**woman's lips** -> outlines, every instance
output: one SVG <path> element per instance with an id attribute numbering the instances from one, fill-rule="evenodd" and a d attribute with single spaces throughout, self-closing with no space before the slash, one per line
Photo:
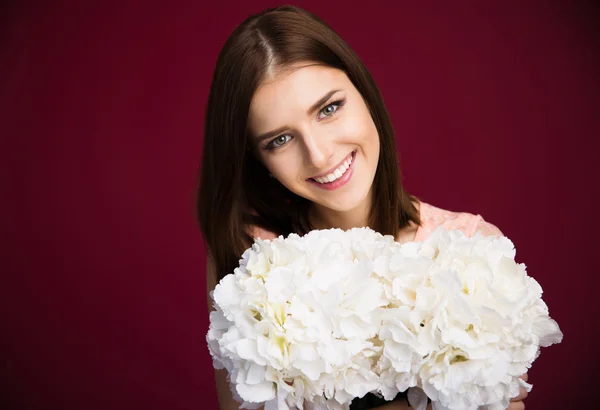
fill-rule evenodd
<path id="1" fill-rule="evenodd" d="M 354 167 L 356 160 L 356 151 L 354 151 L 350 154 L 351 158 L 351 162 L 349 166 L 341 176 L 335 180 L 331 182 L 322 183 L 318 182 L 312 178 L 307 181 L 319 188 L 326 190 L 334 190 L 339 188 L 343 186 L 350 180 L 352 176 L 354 171 Z M 342 162 L 340 165 L 344 163 Z"/>
<path id="2" fill-rule="evenodd" d="M 353 155 L 355 151 L 353 151 L 341 161 L 338 165 L 323 173 L 319 175 L 311 177 L 310 179 L 312 179 L 316 180 L 317 178 L 321 178 L 325 177 L 330 174 L 337 170 L 339 168 Z"/>

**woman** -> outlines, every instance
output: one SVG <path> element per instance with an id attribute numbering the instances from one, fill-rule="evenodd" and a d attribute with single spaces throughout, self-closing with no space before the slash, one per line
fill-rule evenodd
<path id="1" fill-rule="evenodd" d="M 349 46 L 326 24 L 315 16 L 299 8 L 284 6 L 250 17 L 234 30 L 219 55 L 210 92 L 205 124 L 204 154 L 198 198 L 198 216 L 209 253 L 207 286 L 209 293 L 221 278 L 235 268 L 243 251 L 251 245 L 253 236 L 268 239 L 292 233 L 303 234 L 312 229 L 369 227 L 383 234 L 394 235 L 398 242 L 422 240 L 439 225 L 462 230 L 471 235 L 478 229 L 487 234 L 500 234 L 499 230 L 476 215 L 446 211 L 421 202 L 402 188 L 392 125 L 380 93 L 367 69 Z M 372 394 L 354 401 L 351 408 L 409 409 L 401 393 L 393 402 L 387 403 Z M 238 409 L 239 405 L 232 397 L 224 370 L 215 371 L 220 410 Z M 522 409 L 526 392 L 511 402 L 511 410 Z"/>

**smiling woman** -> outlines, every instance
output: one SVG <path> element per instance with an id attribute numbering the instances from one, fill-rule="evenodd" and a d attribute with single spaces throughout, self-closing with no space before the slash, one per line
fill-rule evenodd
<path id="1" fill-rule="evenodd" d="M 218 281 L 237 267 L 240 257 L 255 237 L 271 239 L 279 235 L 304 234 L 314 229 L 368 227 L 385 235 L 392 235 L 400 242 L 422 240 L 438 226 L 462 230 L 470 236 L 478 230 L 486 234 L 500 234 L 499 230 L 476 215 L 446 211 L 427 204 L 408 194 L 402 186 L 392 124 L 379 90 L 365 66 L 351 48 L 325 23 L 317 17 L 299 8 L 284 6 L 252 16 L 235 29 L 222 49 L 215 68 L 206 115 L 201 181 L 198 194 L 198 216 L 208 248 L 207 286 L 210 293 Z M 354 401 L 350 409 L 368 408 L 397 409 L 408 408 L 404 394 L 399 394 L 393 403 L 386 404 L 380 397 L 370 394 Z M 226 371 L 219 369 L 216 373 L 220 409 L 224 410 L 240 407 L 229 388 Z M 521 408 L 523 395 L 515 399 L 510 409 Z"/>
<path id="2" fill-rule="evenodd" d="M 312 222 L 328 226 L 332 214 L 346 213 L 347 228 L 364 223 L 370 204 L 371 191 L 378 163 L 380 147 L 378 132 L 363 98 L 344 71 L 316 63 L 302 62 L 281 69 L 264 83 L 254 94 L 249 108 L 248 127 L 250 135 L 277 135 L 255 145 L 256 156 L 280 184 L 298 196 L 310 201 L 313 219 L 320 215 L 322 220 Z M 274 128 L 277 132 L 264 132 Z"/>

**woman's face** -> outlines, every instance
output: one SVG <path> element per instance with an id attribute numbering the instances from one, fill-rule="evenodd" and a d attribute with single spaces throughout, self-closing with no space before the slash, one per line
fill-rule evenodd
<path id="1" fill-rule="evenodd" d="M 258 157 L 274 178 L 292 192 L 330 210 L 347 212 L 369 203 L 372 186 L 378 162 L 380 146 L 378 132 L 363 98 L 343 71 L 322 65 L 310 65 L 306 64 L 294 66 L 263 82 L 254 95 L 250 106 L 248 124 L 251 137 Z"/>

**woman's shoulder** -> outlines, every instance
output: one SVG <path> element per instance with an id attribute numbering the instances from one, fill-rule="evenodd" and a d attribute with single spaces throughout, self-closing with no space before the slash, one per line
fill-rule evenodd
<path id="1" fill-rule="evenodd" d="M 417 241 L 423 240 L 438 227 L 442 226 L 446 229 L 451 230 L 460 230 L 468 236 L 472 236 L 478 231 L 486 236 L 491 235 L 503 235 L 501 231 L 493 224 L 487 221 L 479 214 L 475 214 L 467 212 L 459 212 L 447 210 L 431 205 L 427 203 L 421 202 L 419 207 L 421 223 L 415 239 Z"/>

